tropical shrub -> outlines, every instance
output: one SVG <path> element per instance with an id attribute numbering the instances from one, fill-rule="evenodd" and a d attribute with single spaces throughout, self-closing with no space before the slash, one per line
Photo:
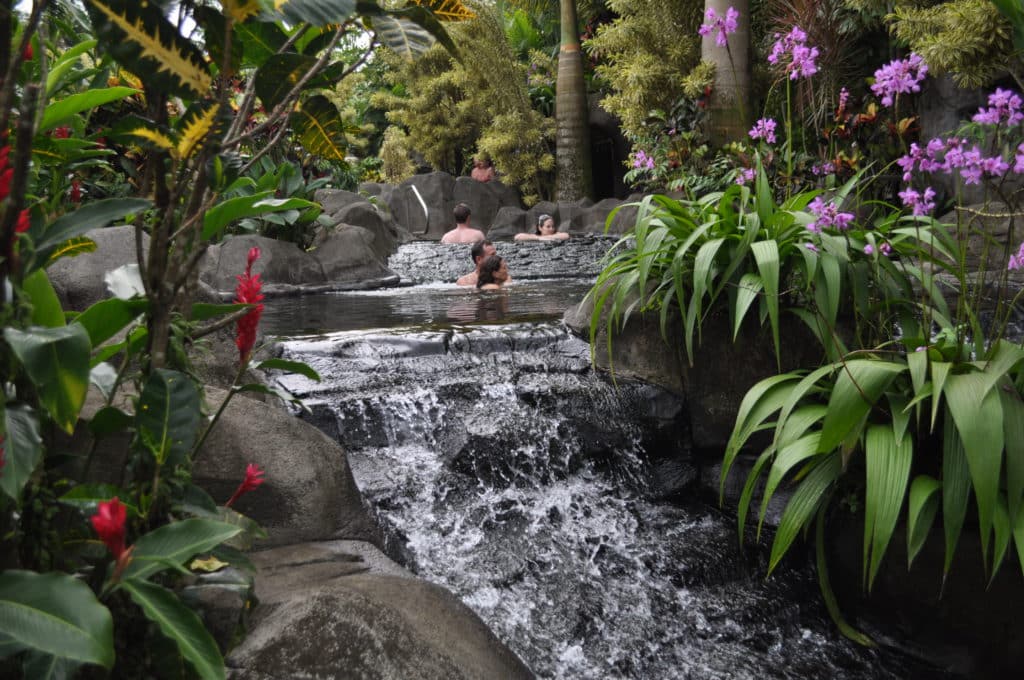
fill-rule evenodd
<path id="1" fill-rule="evenodd" d="M 192 304 L 198 261 L 209 244 L 238 220 L 315 206 L 302 199 L 274 197 L 272 187 L 246 195 L 235 182 L 290 133 L 311 153 L 344 162 L 345 132 L 337 109 L 322 97 L 305 93 L 343 76 L 351 64 L 332 61 L 333 48 L 356 23 L 373 31 L 374 40 L 405 46 L 411 55 L 445 33 L 432 13 L 419 5 L 391 13 L 373 3 L 327 2 L 283 2 L 267 13 L 255 1 L 176 7 L 171 20 L 159 3 L 88 0 L 86 8 L 95 40 L 80 41 L 85 20 L 72 4 L 59 6 L 64 12 L 44 17 L 45 2 L 36 2 L 29 17 L 7 12 L 0 24 L 0 60 L 9 76 L 0 87 L 0 308 L 5 327 L 0 345 L 0 546 L 0 675 L 65 678 L 90 665 L 122 677 L 147 677 L 174 669 L 210 679 L 226 676 L 220 651 L 198 616 L 177 595 L 182 573 L 228 563 L 246 569 L 245 549 L 261 530 L 229 506 L 262 482 L 262 472 L 250 465 L 236 493 L 220 505 L 191 482 L 191 466 L 228 400 L 209 418 L 197 380 L 190 375 L 187 348 L 199 337 L 232 323 L 236 325 L 237 373 L 227 399 L 243 391 L 273 392 L 262 384 L 239 384 L 248 367 L 297 371 L 316 378 L 308 366 L 276 360 L 252 362 L 262 299 L 253 248 L 231 305 Z M 117 295 L 74 315 L 63 310 L 47 277 L 46 266 L 61 258 L 97 248 L 85 232 L 123 221 L 150 238 L 149 256 L 107 276 Z M 123 474 L 117 483 L 93 483 L 94 452 L 68 451 L 57 437 L 86 427 L 94 440 L 116 434 L 125 435 Z M 100 171 L 94 160 L 116 155 L 131 184 L 144 198 L 83 196 L 71 174 Z M 105 71 L 114 63 L 137 76 L 139 88 L 108 85 Z M 135 116 L 108 116 L 101 107 L 141 95 Z M 103 405 L 88 419 L 81 414 L 90 383 L 99 391 Z"/>

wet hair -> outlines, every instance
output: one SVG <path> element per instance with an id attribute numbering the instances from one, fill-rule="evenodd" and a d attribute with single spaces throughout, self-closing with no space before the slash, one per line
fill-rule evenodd
<path id="1" fill-rule="evenodd" d="M 481 266 L 477 281 L 477 287 L 479 288 L 486 284 L 498 282 L 494 278 L 494 273 L 498 271 L 504 261 L 499 255 L 492 255 L 485 260 Z"/>
<path id="2" fill-rule="evenodd" d="M 535 235 L 541 235 L 541 226 L 548 220 L 553 218 L 550 214 L 543 213 L 538 216 L 535 228 Z"/>
<path id="3" fill-rule="evenodd" d="M 472 246 L 470 251 L 471 259 L 475 266 L 477 262 L 478 258 L 482 258 L 486 251 L 486 246 L 493 245 L 493 244 L 490 240 L 484 239 L 475 242 Z"/>
<path id="4" fill-rule="evenodd" d="M 471 214 L 470 208 L 464 203 L 459 203 L 454 207 L 453 214 L 454 218 L 457 224 L 465 224 Z"/>

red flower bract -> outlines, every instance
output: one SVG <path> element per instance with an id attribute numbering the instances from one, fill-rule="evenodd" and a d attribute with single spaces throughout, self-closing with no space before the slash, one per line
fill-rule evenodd
<path id="1" fill-rule="evenodd" d="M 260 274 L 252 275 L 251 270 L 254 263 L 260 256 L 260 250 L 257 246 L 249 249 L 245 272 L 237 277 L 236 295 L 235 302 L 257 305 L 237 322 L 236 342 L 240 355 L 240 361 L 243 365 L 249 358 L 256 339 L 256 333 L 260 317 L 264 308 L 263 304 L 259 304 L 262 300 Z"/>
<path id="2" fill-rule="evenodd" d="M 15 226 L 15 231 L 18 233 L 23 233 L 29 230 L 30 226 L 31 226 L 29 212 L 28 210 L 22 210 L 19 214 L 19 216 Z"/>
<path id="3" fill-rule="evenodd" d="M 80 183 L 78 179 L 71 181 L 71 187 L 69 195 L 71 202 L 76 203 L 81 203 L 81 192 Z"/>
<path id="4" fill-rule="evenodd" d="M 243 494 L 254 490 L 266 480 L 262 476 L 266 473 L 256 464 L 249 463 L 246 468 L 246 475 L 244 480 L 235 491 L 229 500 L 225 503 L 225 507 L 229 507 Z"/>
<path id="5" fill-rule="evenodd" d="M 108 548 L 116 560 L 120 560 L 126 549 L 125 544 L 125 533 L 126 507 L 120 502 L 118 497 L 114 497 L 110 501 L 100 502 L 96 514 L 92 516 L 91 521 L 93 527 L 100 539 Z"/>

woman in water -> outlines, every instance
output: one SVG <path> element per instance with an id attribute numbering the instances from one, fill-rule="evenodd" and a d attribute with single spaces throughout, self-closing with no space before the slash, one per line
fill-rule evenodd
<path id="1" fill-rule="evenodd" d="M 477 281 L 477 288 L 481 290 L 495 290 L 500 289 L 509 280 L 509 274 L 506 261 L 498 255 L 492 255 L 485 260 L 481 266 Z"/>
<path id="2" fill-rule="evenodd" d="M 566 240 L 571 236 L 567 233 L 561 232 L 557 232 L 554 219 L 553 217 L 547 214 L 541 214 L 538 218 L 534 234 L 524 233 L 517 234 L 514 239 L 518 241 L 553 241 Z"/>

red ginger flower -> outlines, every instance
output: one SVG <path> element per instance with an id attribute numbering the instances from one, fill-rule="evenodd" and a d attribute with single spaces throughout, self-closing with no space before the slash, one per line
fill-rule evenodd
<path id="1" fill-rule="evenodd" d="M 15 226 L 15 231 L 18 233 L 25 233 L 31 227 L 29 212 L 27 209 L 21 211 Z"/>
<path id="2" fill-rule="evenodd" d="M 59 139 L 68 139 L 71 135 L 71 128 L 67 126 L 61 126 L 54 129 L 52 136 Z"/>
<path id="3" fill-rule="evenodd" d="M 247 264 L 244 274 L 237 276 L 238 284 L 236 288 L 235 303 L 247 303 L 257 305 L 237 322 L 236 343 L 240 353 L 240 361 L 243 365 L 249 358 L 256 339 L 256 333 L 260 317 L 264 308 L 264 304 L 258 304 L 264 297 L 261 293 L 261 283 L 259 274 L 254 275 L 250 272 L 254 263 L 260 256 L 260 250 L 257 246 L 248 251 Z"/>
<path id="4" fill-rule="evenodd" d="M 74 203 L 81 203 L 81 191 L 80 184 L 79 180 L 76 179 L 71 181 L 71 187 L 69 195 L 70 201 Z"/>
<path id="5" fill-rule="evenodd" d="M 96 514 L 92 516 L 91 521 L 93 527 L 100 539 L 108 548 L 114 557 L 119 561 L 126 551 L 125 538 L 126 508 L 116 496 L 109 501 L 99 502 Z"/>
<path id="6" fill-rule="evenodd" d="M 233 503 L 245 493 L 252 491 L 261 485 L 265 480 L 263 477 L 266 471 L 261 470 L 257 464 L 249 463 L 246 468 L 246 474 L 245 478 L 230 498 L 225 504 L 225 507 L 231 507 Z"/>
<path id="7" fill-rule="evenodd" d="M 28 61 L 33 59 L 34 55 L 34 51 L 31 43 L 28 43 L 23 51 L 22 55 L 24 60 Z"/>

